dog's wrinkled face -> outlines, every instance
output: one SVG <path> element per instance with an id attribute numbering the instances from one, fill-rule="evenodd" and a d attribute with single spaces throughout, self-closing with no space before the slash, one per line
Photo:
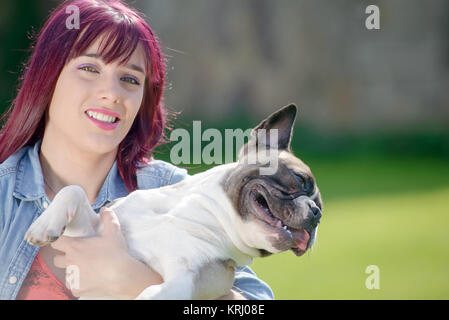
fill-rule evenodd
<path id="1" fill-rule="evenodd" d="M 289 105 L 269 117 L 254 129 L 253 138 L 243 147 L 239 157 L 239 163 L 237 167 L 224 182 L 224 188 L 231 200 L 238 213 L 237 221 L 237 228 L 240 235 L 248 246 L 259 249 L 260 255 L 264 256 L 290 249 L 298 256 L 303 255 L 312 245 L 316 236 L 317 227 L 320 220 L 322 207 L 321 196 L 314 177 L 309 167 L 291 153 L 290 148 L 291 135 L 296 113 L 296 106 Z M 272 152 L 276 157 L 277 169 L 273 175 L 262 175 L 259 170 L 268 164 L 257 163 L 251 164 L 246 161 L 251 152 L 260 152 L 253 146 L 260 145 L 256 132 L 260 129 L 267 129 L 267 142 L 265 148 L 273 148 L 273 140 L 270 146 L 268 129 L 277 129 L 277 149 Z"/>

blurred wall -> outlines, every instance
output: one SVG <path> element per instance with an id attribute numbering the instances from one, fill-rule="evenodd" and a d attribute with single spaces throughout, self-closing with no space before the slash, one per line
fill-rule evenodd
<path id="1" fill-rule="evenodd" d="M 289 102 L 295 102 L 303 107 L 302 118 L 317 129 L 329 131 L 339 130 L 372 131 L 422 126 L 447 126 L 449 122 L 449 97 L 446 93 L 449 88 L 449 2 L 434 0 L 424 2 L 419 0 L 371 1 L 355 1 L 239 0 L 217 1 L 200 0 L 182 1 L 169 0 L 165 1 L 144 1 L 142 7 L 148 15 L 151 23 L 163 42 L 171 68 L 168 75 L 172 90 L 167 92 L 167 101 L 169 105 L 186 113 L 194 112 L 212 120 L 238 113 L 240 108 L 247 108 L 260 117 Z M 380 30 L 365 29 L 366 7 L 374 3 L 380 7 Z"/>
<path id="2" fill-rule="evenodd" d="M 449 22 L 449 2 L 444 0 L 398 0 L 392 1 L 318 0 L 310 1 L 288 0 L 229 0 L 225 1 L 195 0 L 129 0 L 131 4 L 145 12 L 152 27 L 160 37 L 169 64 L 166 102 L 171 109 L 182 111 L 182 119 L 199 118 L 210 123 L 238 117 L 244 112 L 257 119 L 292 101 L 302 107 L 301 122 L 321 132 L 330 134 L 343 131 L 360 132 L 379 132 L 392 129 L 407 130 L 413 128 L 447 128 L 449 123 Z M 53 0 L 2 1 L 0 3 L 0 88 L 1 108 L 6 108 L 14 96 L 20 63 L 27 55 L 26 50 L 29 46 L 28 33 L 41 27 L 49 11 L 61 1 Z M 380 30 L 366 30 L 365 25 L 367 4 L 377 4 L 380 9 Z"/>

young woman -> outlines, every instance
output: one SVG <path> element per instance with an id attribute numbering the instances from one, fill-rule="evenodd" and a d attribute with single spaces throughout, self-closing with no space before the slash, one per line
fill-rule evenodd
<path id="1" fill-rule="evenodd" d="M 151 152 L 163 139 L 167 116 L 163 103 L 165 71 L 164 59 L 153 31 L 136 11 L 118 0 L 77 0 L 64 3 L 54 10 L 39 34 L 21 81 L 19 91 L 6 116 L 7 120 L 0 133 L 0 299 L 73 299 L 79 296 L 113 296 L 117 298 L 132 299 L 149 286 L 163 281 L 159 274 L 128 254 L 126 244 L 114 213 L 101 208 L 107 203 L 136 189 L 155 188 L 175 183 L 186 177 L 186 171 L 161 161 L 151 160 Z M 45 209 L 58 191 L 66 185 L 80 185 L 85 191 L 95 211 L 99 212 L 106 227 L 99 236 L 85 239 L 62 237 L 51 245 L 40 248 L 28 244 L 23 238 L 29 226 Z M 272 293 L 269 287 L 248 268 L 237 269 L 234 287 L 225 298 L 272 299 Z M 80 276 L 80 287 L 71 291 L 64 285 L 67 265 L 78 265 Z M 66 22 L 73 10 L 65 10 L 69 7 L 79 9 L 79 28 L 69 28 Z"/>

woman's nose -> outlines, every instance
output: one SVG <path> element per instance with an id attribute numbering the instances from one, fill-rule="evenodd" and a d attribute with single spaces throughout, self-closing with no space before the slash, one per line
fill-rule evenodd
<path id="1" fill-rule="evenodd" d="M 104 76 L 101 80 L 100 87 L 99 85 L 98 92 L 99 98 L 103 101 L 110 103 L 119 103 L 120 99 L 120 91 L 121 89 L 117 80 L 112 77 L 106 76 Z"/>

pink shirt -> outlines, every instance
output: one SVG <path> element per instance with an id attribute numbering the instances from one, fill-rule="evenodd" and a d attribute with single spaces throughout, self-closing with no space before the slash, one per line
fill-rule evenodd
<path id="1" fill-rule="evenodd" d="M 16 298 L 18 300 L 72 300 L 76 299 L 71 293 L 71 292 L 51 271 L 46 264 L 39 251 L 27 275 Z"/>

